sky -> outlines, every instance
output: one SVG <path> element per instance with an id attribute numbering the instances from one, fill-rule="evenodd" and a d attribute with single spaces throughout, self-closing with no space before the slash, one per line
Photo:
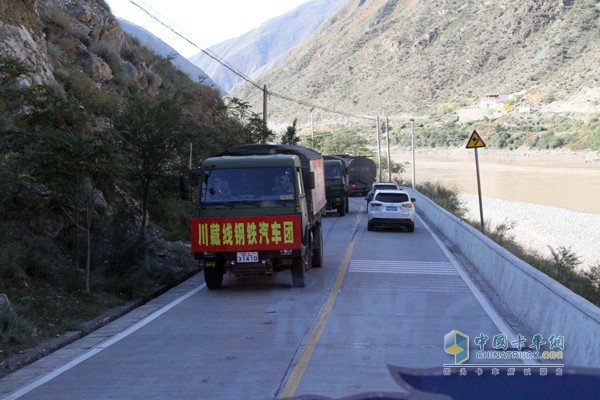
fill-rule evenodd
<path id="1" fill-rule="evenodd" d="M 114 15 L 139 25 L 164 41 L 185 57 L 189 57 L 199 52 L 201 48 L 206 48 L 224 41 L 241 35 L 256 28 L 268 20 L 283 14 L 310 0 L 105 0 L 110 7 Z M 193 45 L 182 39 L 144 12 L 141 7 L 168 25 L 191 41 Z"/>

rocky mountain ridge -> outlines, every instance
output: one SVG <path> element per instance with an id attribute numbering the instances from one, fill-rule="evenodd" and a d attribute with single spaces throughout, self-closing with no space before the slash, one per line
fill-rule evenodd
<path id="1" fill-rule="evenodd" d="M 259 84 L 266 83 L 270 91 L 321 106 L 354 114 L 385 115 L 403 117 L 431 112 L 443 105 L 456 109 L 467 106 L 477 106 L 481 98 L 490 93 L 513 94 L 517 102 L 556 112 L 580 112 L 582 102 L 588 112 L 595 113 L 600 110 L 598 66 L 600 59 L 600 7 L 595 0 L 490 0 L 485 2 L 448 0 L 421 2 L 409 0 L 349 0 L 343 8 L 298 47 L 281 63 L 258 79 Z M 291 120 L 298 112 L 307 113 L 309 109 L 292 102 L 272 100 L 270 116 L 274 120 Z M 231 94 L 249 100 L 258 110 L 261 106 L 262 93 L 246 84 Z"/>
<path id="2" fill-rule="evenodd" d="M 314 0 L 299 6 L 289 12 L 266 22 L 257 28 L 239 37 L 230 39 L 209 48 L 208 50 L 218 55 L 250 78 L 255 78 L 272 68 L 284 59 L 290 49 L 301 43 L 320 26 L 322 22 L 342 6 L 347 0 Z M 243 79 L 204 53 L 200 52 L 190 58 L 190 61 L 209 74 L 220 86 L 227 93 L 244 82 Z"/>
<path id="3" fill-rule="evenodd" d="M 181 71 L 186 73 L 193 81 L 218 89 L 220 88 L 202 69 L 192 63 L 187 59 L 180 55 L 177 51 L 160 39 L 141 27 L 133 23 L 123 19 L 117 19 L 123 31 L 138 39 L 143 44 L 153 50 L 161 56 L 170 58 L 172 63 L 178 67 Z"/>

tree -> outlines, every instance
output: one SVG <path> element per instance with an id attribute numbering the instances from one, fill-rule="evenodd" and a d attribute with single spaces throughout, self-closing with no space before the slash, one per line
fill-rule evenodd
<path id="1" fill-rule="evenodd" d="M 176 174 L 182 163 L 182 159 L 184 143 L 180 124 L 181 108 L 170 99 L 163 99 L 155 100 L 147 99 L 138 94 L 132 94 L 124 110 L 116 119 L 115 128 L 119 132 L 122 143 L 122 153 L 126 162 L 126 167 L 137 181 L 139 185 L 139 195 L 141 206 L 140 238 L 144 241 L 148 215 L 148 210 L 151 189 L 158 179 L 169 174 Z"/>
<path id="2" fill-rule="evenodd" d="M 119 175 L 116 171 L 118 167 L 116 146 L 112 136 L 107 133 L 100 132 L 90 133 L 85 136 L 79 136 L 63 131 L 47 131 L 38 133 L 35 155 L 32 161 L 37 170 L 34 175 L 38 178 L 41 183 L 51 191 L 50 208 L 58 209 L 68 217 L 77 228 L 85 232 L 86 243 L 85 262 L 86 280 L 86 292 L 90 292 L 91 257 L 92 251 L 92 224 L 97 208 L 102 199 L 102 188 L 110 188 Z M 83 223 L 79 217 L 83 213 Z"/>
<path id="3" fill-rule="evenodd" d="M 296 127 L 297 123 L 297 118 L 295 118 L 291 126 L 288 126 L 285 133 L 282 135 L 281 142 L 282 144 L 293 145 L 297 145 L 300 141 L 301 140 L 297 135 L 297 131 Z"/>
<path id="4" fill-rule="evenodd" d="M 269 129 L 261 117 L 257 113 L 252 113 L 249 119 L 249 122 L 244 126 L 244 130 L 247 136 L 246 144 L 266 143 L 273 140 L 275 136 L 274 132 Z"/>
<path id="5" fill-rule="evenodd" d="M 319 138 L 319 140 L 315 142 L 315 146 L 322 154 L 341 154 L 360 155 L 371 154 L 368 147 L 369 143 L 368 140 L 362 135 L 348 131 L 343 131 L 343 132 L 327 134 Z"/>
<path id="6" fill-rule="evenodd" d="M 229 104 L 227 108 L 227 114 L 239 123 L 239 131 L 236 136 L 241 143 L 239 144 L 250 144 L 265 143 L 274 139 L 275 135 L 267 126 L 261 117 L 256 113 L 250 110 L 250 104 L 234 97 L 235 98 L 229 99 Z"/>
<path id="7" fill-rule="evenodd" d="M 22 89 L 12 87 L 15 79 L 21 76 L 28 76 L 33 70 L 22 61 L 16 58 L 0 55 L 0 127 L 3 131 L 8 127 L 12 127 L 12 114 L 13 108 L 21 106 L 21 99 L 22 95 L 25 91 Z"/>

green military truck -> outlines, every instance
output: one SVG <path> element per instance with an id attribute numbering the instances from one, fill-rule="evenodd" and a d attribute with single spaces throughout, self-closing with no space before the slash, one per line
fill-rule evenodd
<path id="1" fill-rule="evenodd" d="M 348 179 L 348 168 L 345 160 L 340 157 L 332 155 L 325 155 L 324 158 L 327 210 L 336 210 L 340 216 L 344 216 L 349 210 Z"/>
<path id="2" fill-rule="evenodd" d="M 326 210 L 324 162 L 321 154 L 305 147 L 288 145 L 248 145 L 229 150 L 207 159 L 202 164 L 200 172 L 200 194 L 198 214 L 191 220 L 191 246 L 195 258 L 203 261 L 205 282 L 209 289 L 221 288 L 225 272 L 238 276 L 249 275 L 270 275 L 290 268 L 293 287 L 304 287 L 307 271 L 312 267 L 321 267 L 323 258 L 322 217 Z"/>

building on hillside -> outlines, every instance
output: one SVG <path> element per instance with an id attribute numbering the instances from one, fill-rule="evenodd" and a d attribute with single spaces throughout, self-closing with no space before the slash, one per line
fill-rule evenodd
<path id="1" fill-rule="evenodd" d="M 509 96 L 506 94 L 492 93 L 490 94 L 486 94 L 486 96 L 480 100 L 479 107 L 483 109 L 489 109 L 493 108 L 495 109 L 499 108 L 508 101 Z"/>

